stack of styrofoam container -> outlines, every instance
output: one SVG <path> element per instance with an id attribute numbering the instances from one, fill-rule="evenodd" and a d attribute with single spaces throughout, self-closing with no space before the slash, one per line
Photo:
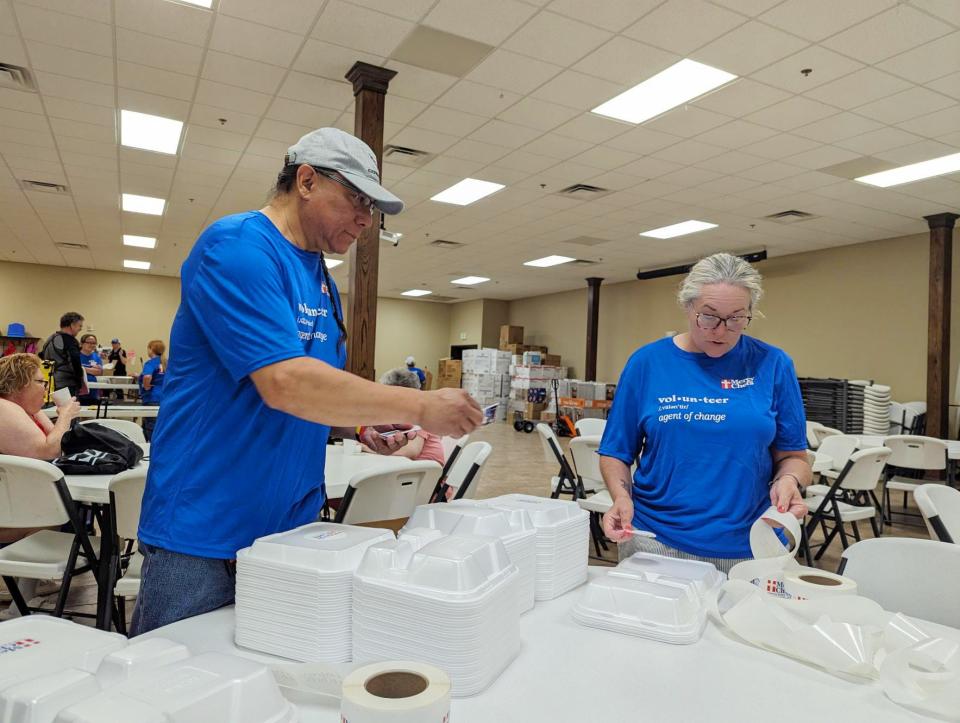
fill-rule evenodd
<path id="1" fill-rule="evenodd" d="M 293 530 L 260 538 L 237 554 L 236 607 L 235 642 L 240 646 L 305 662 L 350 662 L 352 648 L 350 624 L 353 574 L 369 546 L 394 538 L 389 530 L 328 523 L 313 523 Z"/>
<path id="2" fill-rule="evenodd" d="M 708 562 L 675 559 L 648 553 L 636 553 L 603 576 L 590 582 L 582 597 L 572 610 L 574 620 L 584 625 L 653 639 L 676 644 L 688 644 L 699 641 L 706 623 L 706 598 L 722 584 L 725 576 Z"/>
<path id="3" fill-rule="evenodd" d="M 129 721 L 162 721 L 166 723 L 194 723 L 211 720 L 212 710 L 217 719 L 240 723 L 292 723 L 297 720 L 297 710 L 284 699 L 268 668 L 250 660 L 217 652 L 192 657 L 184 645 L 161 638 L 140 638 L 128 644 L 125 637 L 47 616 L 33 615 L 0 623 L 0 639 L 12 641 L 0 646 L 0 723 L 125 723 Z"/>
<path id="4" fill-rule="evenodd" d="M 435 665 L 450 675 L 453 696 L 468 696 L 480 692 L 494 681 L 518 653 L 520 648 L 518 591 L 519 573 L 501 541 L 483 536 L 443 536 L 418 549 L 408 541 L 385 542 L 369 547 L 354 577 L 353 614 L 353 657 L 355 662 L 409 658 Z"/>
<path id="5" fill-rule="evenodd" d="M 551 600 L 584 583 L 587 578 L 589 535 L 589 513 L 581 509 L 576 502 L 518 494 L 510 494 L 484 500 L 483 504 L 494 508 L 512 511 L 521 510 L 527 512 L 536 531 L 536 600 Z"/>
<path id="6" fill-rule="evenodd" d="M 474 500 L 455 500 L 448 503 L 417 506 L 398 536 L 401 541 L 410 536 L 414 539 L 430 541 L 424 530 L 437 531 L 447 535 L 480 535 L 501 539 L 511 560 L 520 572 L 518 600 L 521 613 L 533 608 L 535 599 L 536 559 L 536 531 L 528 516 L 515 516 L 506 511 L 487 507 Z"/>

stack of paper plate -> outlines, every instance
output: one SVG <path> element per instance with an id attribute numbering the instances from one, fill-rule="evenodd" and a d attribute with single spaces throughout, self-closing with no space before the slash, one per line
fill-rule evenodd
<path id="1" fill-rule="evenodd" d="M 576 502 L 518 494 L 510 494 L 485 500 L 484 504 L 497 509 L 526 512 L 536 531 L 536 600 L 547 600 L 555 598 L 584 583 L 587 577 L 589 538 L 589 513 L 581 509 Z"/>
<path id="2" fill-rule="evenodd" d="M 388 530 L 327 523 L 315 523 L 292 530 L 257 539 L 251 547 L 239 551 L 237 557 L 235 642 L 240 646 L 305 662 L 348 662 L 351 658 L 351 609 L 353 574 L 368 547 L 386 540 L 393 540 L 393 533 Z"/>
<path id="3" fill-rule="evenodd" d="M 416 550 L 409 541 L 387 542 L 369 547 L 354 577 L 353 616 L 353 659 L 358 662 L 398 659 L 418 660 L 437 666 L 450 675 L 453 696 L 470 696 L 489 686 L 519 652 L 518 571 L 500 540 L 477 535 L 443 536 Z"/>

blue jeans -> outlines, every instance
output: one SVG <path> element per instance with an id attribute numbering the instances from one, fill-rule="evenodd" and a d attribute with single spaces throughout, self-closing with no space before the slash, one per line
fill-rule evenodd
<path id="1" fill-rule="evenodd" d="M 234 603 L 235 589 L 235 565 L 231 560 L 197 557 L 170 551 L 140 542 L 139 548 L 144 557 L 141 585 L 130 627 L 130 638 L 179 620 L 208 612 Z"/>

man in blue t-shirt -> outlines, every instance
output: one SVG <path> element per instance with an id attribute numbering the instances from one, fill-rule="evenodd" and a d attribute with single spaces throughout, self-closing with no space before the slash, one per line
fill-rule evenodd
<path id="1" fill-rule="evenodd" d="M 689 331 L 645 345 L 632 355 L 622 373 L 599 450 L 601 471 L 614 503 L 604 517 L 604 532 L 619 544 L 621 558 L 637 550 L 709 561 L 725 572 L 739 560 L 750 558 L 749 528 L 771 504 L 802 519 L 807 510 L 800 492 L 812 479 L 806 455 L 805 417 L 797 378 L 790 357 L 775 347 L 743 334 L 761 293 L 759 274 L 745 261 L 729 254 L 715 254 L 697 263 L 681 287 L 679 299 L 688 317 Z M 656 540 L 630 536 L 632 528 L 656 533 Z"/>
<path id="2" fill-rule="evenodd" d="M 141 585 L 130 633 L 134 635 L 234 602 L 234 558 L 257 538 L 315 521 L 325 500 L 324 473 L 326 444 L 333 425 L 352 437 L 355 425 L 385 425 L 391 430 L 416 425 L 434 434 L 460 436 L 475 429 L 483 419 L 478 405 L 462 390 L 446 389 L 428 393 L 380 385 L 342 371 L 346 358 L 346 332 L 338 290 L 328 272 L 323 255 L 346 253 L 362 232 L 372 227 L 374 208 L 391 215 L 402 211 L 403 202 L 380 185 L 377 158 L 366 144 L 338 129 L 324 128 L 305 135 L 289 149 L 270 202 L 262 210 L 227 216 L 203 231 L 181 269 L 181 303 L 173 323 L 163 399 L 152 442 L 150 469 L 143 498 L 138 539 L 144 556 Z M 390 454 L 408 441 L 403 433 L 381 439 L 376 429 L 367 429 L 362 442 L 381 453 Z"/>
<path id="3" fill-rule="evenodd" d="M 426 376 L 424 371 L 416 366 L 416 362 L 414 356 L 408 356 L 405 361 L 408 370 L 417 375 L 421 390 L 424 386 L 426 381 Z"/>

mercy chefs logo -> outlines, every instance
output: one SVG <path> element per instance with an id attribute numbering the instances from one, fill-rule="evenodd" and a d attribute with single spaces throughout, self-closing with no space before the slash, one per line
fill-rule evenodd
<path id="1" fill-rule="evenodd" d="M 0 643 L 0 655 L 7 653 L 15 652 L 22 649 L 32 647 L 40 644 L 40 641 L 28 638 L 24 638 L 24 639 L 6 643 Z"/>
<path id="2" fill-rule="evenodd" d="M 754 385 L 754 378 L 752 377 L 736 380 L 725 379 L 721 381 L 720 385 L 722 389 L 726 390 L 735 389 L 739 389 Z"/>

